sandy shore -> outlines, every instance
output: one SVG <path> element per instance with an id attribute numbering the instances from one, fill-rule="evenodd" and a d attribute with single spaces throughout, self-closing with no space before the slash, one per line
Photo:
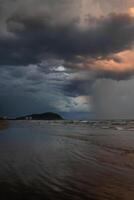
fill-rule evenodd
<path id="1" fill-rule="evenodd" d="M 0 120 L 0 130 L 5 129 L 8 127 L 8 121 L 4 120 Z"/>
<path id="2" fill-rule="evenodd" d="M 84 123 L 76 124 L 61 123 L 38 121 L 28 121 L 9 121 L 9 128 L 4 130 L 4 134 L 0 134 L 0 199 L 20 199 L 24 200 L 28 198 L 30 200 L 36 199 L 67 200 L 134 200 L 134 131 L 122 129 L 117 130 L 112 128 L 110 129 L 94 128 Z"/>

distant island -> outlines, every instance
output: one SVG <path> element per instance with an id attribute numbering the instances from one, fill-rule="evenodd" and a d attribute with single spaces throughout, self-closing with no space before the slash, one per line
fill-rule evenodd
<path id="1" fill-rule="evenodd" d="M 15 120 L 63 120 L 63 119 L 59 114 L 50 112 L 46 112 L 48 113 L 34 114 L 28 115 L 20 117 L 15 118 Z"/>

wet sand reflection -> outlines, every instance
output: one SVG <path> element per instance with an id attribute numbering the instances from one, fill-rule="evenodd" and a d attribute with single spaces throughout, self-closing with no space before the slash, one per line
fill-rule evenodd
<path id="1" fill-rule="evenodd" d="M 134 194 L 134 136 L 133 132 L 110 130 L 92 129 L 86 126 L 65 124 L 51 125 L 43 123 L 31 122 L 13 122 L 9 129 L 1 131 L 0 138 L 0 199 L 4 200 L 12 198 L 17 199 L 33 199 L 48 199 L 52 200 L 56 199 L 61 200 L 85 200 L 83 199 L 92 200 L 121 200 L 133 200 Z"/>

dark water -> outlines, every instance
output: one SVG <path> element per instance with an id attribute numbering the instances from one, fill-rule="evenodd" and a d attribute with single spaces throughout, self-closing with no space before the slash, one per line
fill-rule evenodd
<path id="1" fill-rule="evenodd" d="M 134 131 L 122 131 L 91 129 L 87 125 L 55 124 L 49 124 L 42 122 L 12 122 L 10 128 L 0 132 L 0 200 L 12 199 L 17 200 L 76 200 L 134 200 Z"/>

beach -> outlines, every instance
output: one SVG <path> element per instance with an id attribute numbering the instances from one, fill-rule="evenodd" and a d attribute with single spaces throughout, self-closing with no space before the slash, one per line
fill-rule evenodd
<path id="1" fill-rule="evenodd" d="M 0 130 L 5 129 L 8 127 L 8 121 L 4 120 L 0 120 Z"/>
<path id="2" fill-rule="evenodd" d="M 37 199 L 64 200 L 133 200 L 134 194 L 134 132 L 129 130 L 119 130 L 107 129 L 93 128 L 84 123 L 70 124 L 61 122 L 57 123 L 40 121 L 11 121 L 9 128 L 0 131 L 0 180 L 0 199 L 4 200 L 12 198 L 14 199 L 29 200 Z"/>

